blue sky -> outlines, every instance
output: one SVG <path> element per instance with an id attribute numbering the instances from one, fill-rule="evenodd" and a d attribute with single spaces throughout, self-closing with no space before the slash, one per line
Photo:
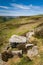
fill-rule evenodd
<path id="1" fill-rule="evenodd" d="M 0 0 L 0 16 L 25 16 L 34 15 L 43 14 L 43 0 Z"/>

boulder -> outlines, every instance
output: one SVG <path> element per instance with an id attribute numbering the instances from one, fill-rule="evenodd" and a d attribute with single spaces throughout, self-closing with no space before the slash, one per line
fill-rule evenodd
<path id="1" fill-rule="evenodd" d="M 33 57 L 38 55 L 38 47 L 37 46 L 33 46 L 32 49 L 28 50 L 27 53 L 27 57 L 30 57 L 28 58 L 33 59 Z"/>
<path id="2" fill-rule="evenodd" d="M 34 31 L 31 31 L 26 34 L 27 42 L 29 41 L 34 34 Z"/>
<path id="3" fill-rule="evenodd" d="M 18 53 L 22 54 L 22 50 L 15 50 L 17 51 L 12 51 L 13 56 L 14 55 L 18 55 Z"/>
<path id="4" fill-rule="evenodd" d="M 26 44 L 26 46 L 25 46 L 27 50 L 28 50 L 34 46 L 34 44 Z"/>
<path id="5" fill-rule="evenodd" d="M 16 48 L 18 44 L 25 44 L 26 42 L 26 37 L 22 36 L 14 35 L 13 34 L 9 40 L 9 42 L 12 48 Z"/>
<path id="6" fill-rule="evenodd" d="M 14 35 L 13 34 L 9 40 L 10 43 L 26 43 L 26 37 L 22 36 Z"/>

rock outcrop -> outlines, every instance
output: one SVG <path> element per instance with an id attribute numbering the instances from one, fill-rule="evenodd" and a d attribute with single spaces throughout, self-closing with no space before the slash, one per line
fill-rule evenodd
<path id="1" fill-rule="evenodd" d="M 27 53 L 27 57 L 30 57 L 28 58 L 33 59 L 33 57 L 38 55 L 39 51 L 38 53 L 38 47 L 37 46 L 33 46 L 32 49 L 28 50 Z"/>

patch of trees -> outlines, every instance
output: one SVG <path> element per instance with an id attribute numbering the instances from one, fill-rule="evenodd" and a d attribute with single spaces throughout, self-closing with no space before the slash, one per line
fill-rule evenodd
<path id="1" fill-rule="evenodd" d="M 12 17 L 5 16 L 7 17 L 3 16 L 0 16 L 0 22 L 5 22 L 12 19 Z"/>

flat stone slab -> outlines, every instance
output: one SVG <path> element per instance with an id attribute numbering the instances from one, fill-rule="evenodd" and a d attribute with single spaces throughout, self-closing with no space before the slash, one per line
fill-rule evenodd
<path id="1" fill-rule="evenodd" d="M 22 36 L 14 35 L 13 34 L 9 40 L 10 43 L 15 43 L 13 42 L 18 43 L 26 43 L 26 37 Z"/>

